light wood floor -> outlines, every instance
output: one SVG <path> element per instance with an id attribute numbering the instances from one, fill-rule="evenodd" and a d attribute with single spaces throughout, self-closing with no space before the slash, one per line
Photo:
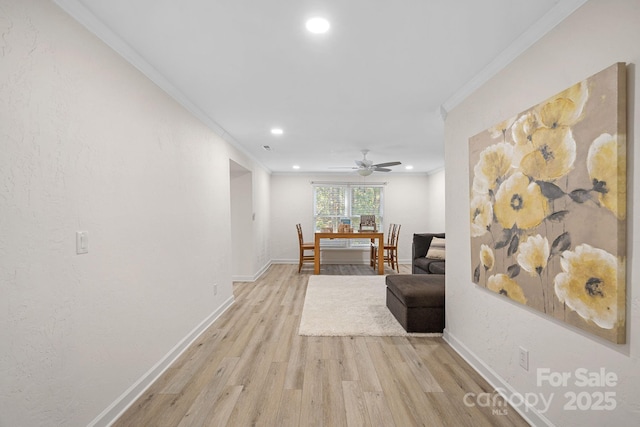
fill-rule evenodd
<path id="1" fill-rule="evenodd" d="M 293 265 L 274 265 L 255 283 L 234 283 L 235 302 L 117 422 L 115 426 L 395 426 L 527 426 L 526 422 L 512 408 L 468 406 L 464 402 L 465 393 L 494 393 L 493 388 L 485 381 L 440 338 L 408 337 L 304 337 L 297 334 L 307 283 L 312 267 L 305 266 L 301 275 Z M 374 274 L 368 266 L 323 266 L 322 274 Z M 410 273 L 410 266 L 401 266 L 400 273 Z M 386 274 L 396 274 L 388 268 Z"/>

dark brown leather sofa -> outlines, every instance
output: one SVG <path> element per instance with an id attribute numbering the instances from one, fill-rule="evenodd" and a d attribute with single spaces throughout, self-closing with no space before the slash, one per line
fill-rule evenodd
<path id="1" fill-rule="evenodd" d="M 441 259 L 425 258 L 434 237 L 445 238 L 445 233 L 424 233 L 413 235 L 413 247 L 412 274 L 387 275 L 386 280 L 387 290 L 386 305 L 397 320 L 408 332 L 442 333 L 445 326 L 445 261 Z"/>
<path id="2" fill-rule="evenodd" d="M 445 238 L 445 233 L 422 233 L 413 235 L 412 254 L 412 274 L 445 274 L 445 261 L 440 259 L 433 259 L 425 257 L 427 253 L 433 237 Z"/>

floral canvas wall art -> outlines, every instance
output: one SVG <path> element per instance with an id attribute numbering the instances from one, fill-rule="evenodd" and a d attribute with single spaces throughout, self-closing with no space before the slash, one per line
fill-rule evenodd
<path id="1" fill-rule="evenodd" d="M 626 68 L 624 63 L 617 63 L 535 106 L 471 138 L 469 142 L 470 170 L 470 211 L 472 278 L 473 282 L 516 302 L 531 307 L 557 319 L 616 343 L 625 342 L 626 217 Z"/>

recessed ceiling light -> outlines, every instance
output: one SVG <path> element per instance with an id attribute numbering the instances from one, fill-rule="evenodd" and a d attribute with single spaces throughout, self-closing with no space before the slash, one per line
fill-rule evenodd
<path id="1" fill-rule="evenodd" d="M 283 133 L 283 129 L 279 128 L 272 128 L 271 131 L 272 134 L 275 135 L 282 135 Z"/>
<path id="2" fill-rule="evenodd" d="M 300 169 L 300 166 L 298 165 L 294 165 L 292 166 L 294 170 L 295 168 L 296 170 Z"/>
<path id="3" fill-rule="evenodd" d="M 405 168 L 406 170 L 410 170 L 414 168 L 413 167 L 412 165 L 406 165 Z"/>
<path id="4" fill-rule="evenodd" d="M 326 33 L 330 28 L 330 23 L 325 18 L 319 17 L 315 17 L 306 21 L 306 27 L 308 31 L 315 34 L 319 34 Z"/>

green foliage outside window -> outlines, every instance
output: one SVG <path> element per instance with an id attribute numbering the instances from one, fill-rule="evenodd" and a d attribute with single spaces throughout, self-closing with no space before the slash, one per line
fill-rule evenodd
<path id="1" fill-rule="evenodd" d="M 357 230 L 360 224 L 360 215 L 375 215 L 378 229 L 382 231 L 382 218 L 383 186 L 377 185 L 324 184 L 326 185 L 314 185 L 314 219 L 316 232 L 326 228 L 336 231 L 341 220 L 350 219 L 352 227 Z M 346 239 L 346 241 L 332 241 L 326 245 L 335 246 L 348 246 L 357 247 L 368 246 L 367 239 L 359 240 Z"/>

